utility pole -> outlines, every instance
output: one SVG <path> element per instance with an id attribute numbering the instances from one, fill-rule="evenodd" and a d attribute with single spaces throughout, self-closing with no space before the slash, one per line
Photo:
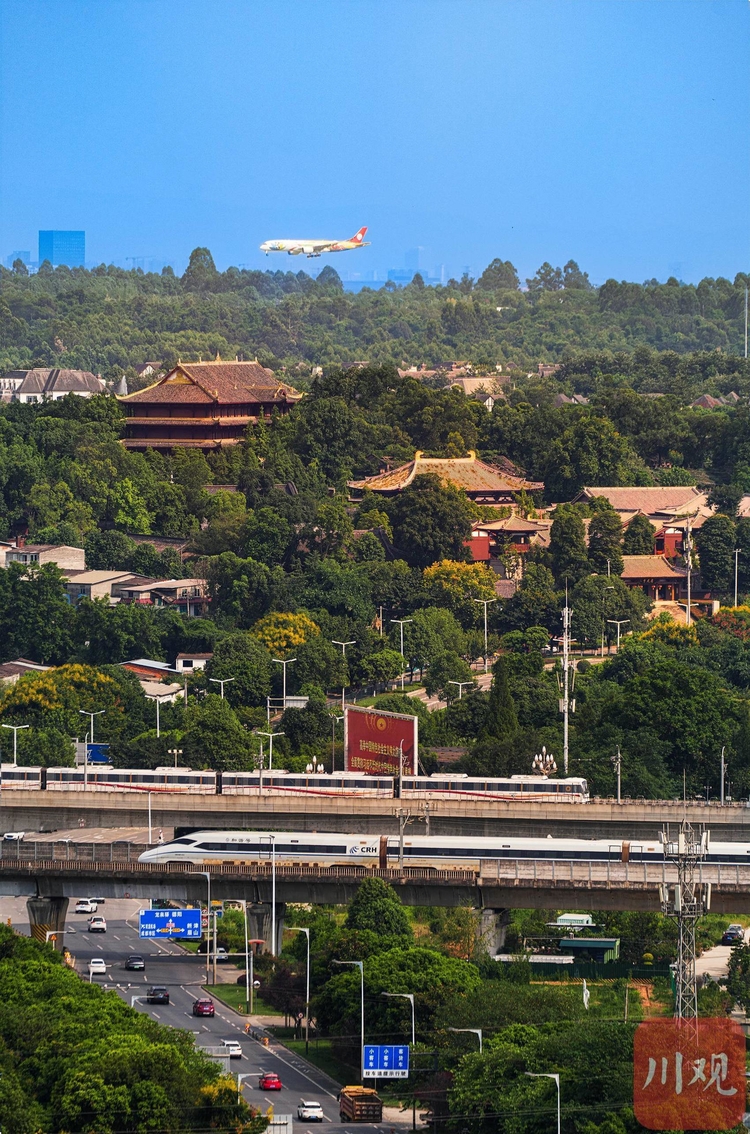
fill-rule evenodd
<path id="1" fill-rule="evenodd" d="M 400 620 L 396 619 L 391 619 L 391 622 L 400 625 L 400 651 L 403 658 L 404 654 L 404 625 L 413 621 L 413 619 L 404 619 Z M 401 679 L 401 690 L 404 691 L 404 673 L 402 670 Z"/>
<path id="2" fill-rule="evenodd" d="M 572 611 L 568 606 L 567 585 L 566 586 L 566 604 L 562 612 L 563 630 L 563 695 L 560 706 L 560 710 L 563 715 L 564 734 L 563 739 L 563 753 L 564 775 L 568 776 L 569 750 L 569 727 L 570 693 L 569 671 L 570 667 L 569 657 L 570 639 L 570 631 Z"/>
<path id="3" fill-rule="evenodd" d="M 618 804 L 621 803 L 621 752 L 620 747 L 618 744 L 616 755 L 611 757 L 610 758 L 615 768 L 617 779 L 617 800 Z"/>
<path id="4" fill-rule="evenodd" d="M 336 644 L 342 646 L 342 655 L 345 664 L 345 653 L 347 646 L 356 644 L 356 640 L 346 642 L 335 640 L 331 640 L 332 644 Z M 345 708 L 345 690 L 346 686 L 342 684 L 342 713 Z"/>
<path id="5" fill-rule="evenodd" d="M 708 851 L 710 832 L 704 829 L 696 833 L 690 823 L 684 819 L 673 836 L 668 825 L 662 833 L 665 860 L 676 863 L 678 877 L 675 885 L 665 883 L 660 885 L 662 913 L 676 920 L 678 929 L 678 955 L 676 971 L 675 1019 L 696 1021 L 698 1013 L 697 1004 L 695 928 L 697 920 L 710 910 L 710 884 L 696 881 L 696 868 Z"/>

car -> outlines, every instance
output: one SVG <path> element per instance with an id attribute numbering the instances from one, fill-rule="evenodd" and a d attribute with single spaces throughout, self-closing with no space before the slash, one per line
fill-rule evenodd
<path id="1" fill-rule="evenodd" d="M 216 952 L 216 959 L 217 963 L 226 962 L 230 960 L 229 955 L 227 951 L 224 947 L 217 947 Z"/>
<path id="2" fill-rule="evenodd" d="M 136 971 L 141 970 L 145 970 L 145 960 L 141 955 L 133 954 L 128 957 L 124 966 L 126 970 Z"/>
<path id="3" fill-rule="evenodd" d="M 96 912 L 98 907 L 96 902 L 95 902 L 90 899 L 80 899 L 76 902 L 75 909 L 75 913 L 85 913 L 92 914 Z"/>
<path id="4" fill-rule="evenodd" d="M 94 957 L 89 960 L 89 975 L 107 975 L 107 965 L 103 958 Z"/>
<path id="5" fill-rule="evenodd" d="M 105 919 L 103 916 L 95 915 L 89 919 L 87 930 L 90 933 L 99 932 L 104 934 L 107 930 L 107 924 Z"/>
<path id="6" fill-rule="evenodd" d="M 220 1041 L 225 1053 L 231 1058 L 242 1058 L 243 1053 L 241 1045 L 237 1040 L 231 1039 L 225 1039 Z"/>
<path id="7" fill-rule="evenodd" d="M 193 1016 L 213 1017 L 215 1014 L 215 1007 L 213 1001 L 207 997 L 202 997 L 193 1002 L 192 1011 Z"/>
<path id="8" fill-rule="evenodd" d="M 25 832 L 21 831 L 15 832 L 6 832 L 3 836 L 3 840 L 8 841 L 14 841 L 18 842 L 23 840 L 25 836 Z"/>
<path id="9" fill-rule="evenodd" d="M 261 1073 L 259 1080 L 259 1089 L 264 1090 L 282 1090 L 282 1084 L 278 1074 L 268 1072 L 270 1073 Z"/>
<path id="10" fill-rule="evenodd" d="M 315 1101 L 300 1100 L 297 1110 L 297 1119 L 310 1122 L 324 1122 L 324 1117 L 323 1110 L 321 1104 Z"/>
<path id="11" fill-rule="evenodd" d="M 163 986 L 152 986 L 147 989 L 146 996 L 146 1002 L 152 1004 L 161 1004 L 168 1005 L 170 1002 L 169 992 L 167 988 Z"/>
<path id="12" fill-rule="evenodd" d="M 724 932 L 721 939 L 721 944 L 726 945 L 731 945 L 744 940 L 744 932 L 743 927 L 738 924 L 731 924 Z"/>

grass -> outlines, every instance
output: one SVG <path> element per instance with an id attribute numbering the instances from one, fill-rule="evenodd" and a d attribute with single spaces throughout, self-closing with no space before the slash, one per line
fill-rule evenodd
<path id="1" fill-rule="evenodd" d="M 207 994 L 243 1015 L 247 1015 L 246 1006 L 246 989 L 244 983 L 240 985 L 227 983 L 214 985 L 203 985 Z M 256 993 L 253 999 L 254 1015 L 279 1015 L 278 1010 L 262 1000 Z"/>
<path id="2" fill-rule="evenodd" d="M 314 1037 L 309 1041 L 309 1053 L 305 1056 L 305 1041 L 294 1038 L 295 1033 L 293 1028 L 286 1028 L 282 1026 L 275 1026 L 269 1029 L 284 1046 L 294 1053 L 306 1057 L 308 1061 L 326 1073 L 338 1083 L 344 1085 L 359 1082 L 360 1072 L 357 1068 L 346 1064 L 335 1056 L 332 1049 L 332 1040 L 325 1038 Z"/>

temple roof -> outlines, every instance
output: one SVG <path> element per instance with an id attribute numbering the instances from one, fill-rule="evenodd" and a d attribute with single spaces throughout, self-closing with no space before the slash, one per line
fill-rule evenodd
<path id="1" fill-rule="evenodd" d="M 164 403 L 193 403 L 202 404 L 264 402 L 292 403 L 300 400 L 303 395 L 292 387 L 277 380 L 271 370 L 263 367 L 257 362 L 225 362 L 218 359 L 212 362 L 180 363 L 154 384 L 140 391 L 117 398 L 124 405 Z"/>
<path id="2" fill-rule="evenodd" d="M 433 474 L 468 493 L 489 492 L 518 492 L 543 488 L 543 484 L 526 480 L 521 476 L 514 476 L 478 459 L 473 450 L 465 458 L 435 458 L 425 457 L 418 450 L 413 461 L 399 467 L 362 480 L 349 482 L 349 488 L 368 489 L 373 491 L 390 492 L 399 491 L 412 483 L 416 476 L 424 474 Z"/>
<path id="3" fill-rule="evenodd" d="M 686 578 L 686 572 L 674 568 L 671 563 L 662 556 L 653 554 L 654 555 L 623 555 L 623 569 L 620 576 L 623 580 L 634 579 L 682 579 Z"/>

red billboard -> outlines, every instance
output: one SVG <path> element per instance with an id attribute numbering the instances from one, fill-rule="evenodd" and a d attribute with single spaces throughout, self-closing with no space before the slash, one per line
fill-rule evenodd
<path id="1" fill-rule="evenodd" d="M 729 1130 L 741 1122 L 745 1109 L 745 1038 L 738 1024 L 727 1018 L 701 1018 L 696 1020 L 659 1019 L 646 1021 L 636 1028 L 634 1047 L 634 1108 L 636 1117 L 643 1127 L 653 1130 Z"/>
<path id="2" fill-rule="evenodd" d="M 402 775 L 417 774 L 418 730 L 416 716 L 378 711 L 373 709 L 346 706 L 345 711 L 345 770 L 370 774 L 398 776 L 401 753 L 403 757 Z"/>

